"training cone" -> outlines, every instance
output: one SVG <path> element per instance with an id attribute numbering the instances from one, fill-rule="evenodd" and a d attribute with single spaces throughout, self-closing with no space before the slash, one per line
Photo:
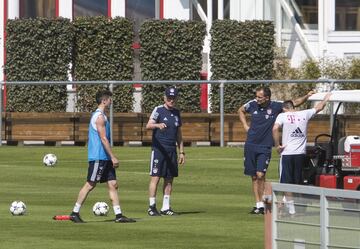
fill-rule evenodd
<path id="1" fill-rule="evenodd" d="M 53 219 L 56 220 L 70 220 L 70 218 L 71 220 L 70 215 L 57 215 L 53 216 Z"/>

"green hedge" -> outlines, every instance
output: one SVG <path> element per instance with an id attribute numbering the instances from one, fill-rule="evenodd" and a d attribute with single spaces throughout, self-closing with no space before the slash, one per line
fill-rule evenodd
<path id="1" fill-rule="evenodd" d="M 141 51 L 140 56 L 142 76 L 142 80 L 199 80 L 202 63 L 202 50 L 203 42 L 206 32 L 205 27 L 205 23 L 196 21 L 162 20 L 150 20 L 143 23 L 140 29 L 140 35 Z M 180 96 L 178 106 L 183 112 L 200 112 L 200 85 L 177 85 L 180 91 Z M 142 108 L 144 112 L 151 112 L 154 107 L 163 103 L 163 98 L 165 85 L 144 85 L 142 93 L 143 100 L 142 103 Z"/>
<path id="2" fill-rule="evenodd" d="M 5 72 L 8 81 L 62 81 L 67 80 L 69 67 L 71 60 L 71 55 L 73 35 L 73 29 L 69 20 L 65 19 L 60 19 L 52 20 L 41 18 L 35 19 L 22 19 L 8 20 L 7 23 L 6 61 Z M 28 112 L 33 111 L 38 112 L 65 111 L 67 99 L 66 86 L 30 86 L 7 86 L 7 111 L 16 112 Z"/>
<path id="3" fill-rule="evenodd" d="M 133 29 L 132 24 L 129 20 L 122 18 L 109 19 L 105 17 L 99 16 L 97 17 L 82 17 L 75 19 L 74 23 L 75 31 L 74 62 L 74 80 L 80 81 L 93 80 L 119 80 L 132 80 L 133 69 L 132 54 Z M 113 90 L 114 96 L 113 95 L 114 111 L 119 112 L 131 112 L 133 107 L 133 87 L 130 85 L 116 85 Z M 95 97 L 96 91 L 100 88 L 106 88 L 109 86 L 105 84 L 104 85 L 90 86 L 77 86 L 77 107 L 79 111 L 93 111 L 96 107 Z"/>
<path id="4" fill-rule="evenodd" d="M 230 20 L 218 20 L 213 22 L 211 30 L 211 51 L 210 55 L 212 76 L 212 80 L 218 80 L 225 79 L 229 80 L 264 79 L 271 79 L 272 73 L 274 54 L 274 26 L 272 22 L 266 21 L 249 21 L 241 22 Z M 254 97 L 254 90 L 257 85 L 243 84 L 232 84 L 230 85 L 225 85 L 224 95 L 224 111 L 227 113 L 233 113 L 237 111 L 239 107 L 247 101 Z M 219 85 L 212 85 L 211 92 L 211 106 L 213 112 L 219 112 Z"/>

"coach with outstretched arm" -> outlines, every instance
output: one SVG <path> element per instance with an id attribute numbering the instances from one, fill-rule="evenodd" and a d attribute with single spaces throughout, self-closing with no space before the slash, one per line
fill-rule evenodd
<path id="1" fill-rule="evenodd" d="M 247 134 L 244 150 L 244 174 L 250 176 L 252 180 L 252 186 L 256 204 L 250 212 L 252 214 L 264 214 L 264 205 L 262 198 L 264 192 L 265 174 L 271 158 L 271 151 L 274 144 L 272 133 L 272 129 L 277 116 L 282 112 L 282 102 L 271 100 L 271 91 L 269 87 L 260 87 L 256 89 L 256 98 L 241 106 L 238 111 L 241 122 Z M 294 105 L 298 106 L 304 103 L 314 92 L 310 91 L 308 94 L 293 101 Z M 251 114 L 251 122 L 250 127 L 247 123 L 246 118 L 246 113 Z"/>

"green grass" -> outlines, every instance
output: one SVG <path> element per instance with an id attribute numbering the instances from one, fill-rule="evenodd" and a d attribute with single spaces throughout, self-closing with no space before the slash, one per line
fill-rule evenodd
<path id="1" fill-rule="evenodd" d="M 112 208 L 108 217 L 95 217 L 92 212 L 92 205 L 98 201 L 105 201 L 109 204 L 106 186 L 101 184 L 90 194 L 81 211 L 85 224 L 74 224 L 68 221 L 52 221 L 52 215 L 70 214 L 79 190 L 85 181 L 87 169 L 87 147 L 19 147 L 1 146 L 0 151 L 0 248 L 46 249 L 51 248 L 124 248 L 241 248 L 258 249 L 263 248 L 263 217 L 247 214 L 254 202 L 252 197 L 250 179 L 243 175 L 243 151 L 239 148 L 186 148 L 187 164 L 180 169 L 180 176 L 175 179 L 171 204 L 174 210 L 183 213 L 176 217 L 148 217 L 146 212 L 148 205 L 148 198 L 147 194 L 149 178 L 148 174 L 150 151 L 150 147 L 115 147 L 114 149 L 120 160 L 120 166 L 117 172 L 122 211 L 125 215 L 136 218 L 138 222 L 131 224 L 116 224 L 110 221 L 113 217 Z M 27 206 L 27 214 L 23 216 L 12 216 L 9 212 L 9 204 L 15 200 L 23 200 Z M 55 153 L 58 157 L 58 164 L 53 168 L 43 167 L 41 158 L 47 153 Z M 276 179 L 277 175 L 276 158 L 270 167 L 267 178 Z M 161 207 L 162 195 L 158 191 L 157 204 Z"/>

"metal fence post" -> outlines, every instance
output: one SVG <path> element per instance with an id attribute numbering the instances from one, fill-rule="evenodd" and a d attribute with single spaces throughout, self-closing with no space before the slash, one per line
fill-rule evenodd
<path id="1" fill-rule="evenodd" d="M 112 148 L 113 146 L 113 103 L 111 103 L 110 108 L 110 141 L 111 139 L 110 144 Z M 113 92 L 113 83 L 110 83 L 109 88 L 110 91 Z"/>
<path id="2" fill-rule="evenodd" d="M 220 84 L 220 147 L 224 147 L 224 83 L 223 80 Z"/>
<path id="3" fill-rule="evenodd" d="M 329 134 L 333 134 L 332 133 L 334 118 L 334 102 L 330 102 L 329 105 L 330 105 L 329 110 L 330 108 L 330 130 Z M 329 81 L 330 85 L 330 91 L 333 91 L 334 89 L 335 84 L 333 80 L 331 80 Z"/>
<path id="4" fill-rule="evenodd" d="M 327 211 L 328 203 L 324 192 L 322 189 L 320 196 L 320 248 L 323 249 L 327 249 L 327 245 L 329 244 L 329 238 L 327 229 L 328 227 L 328 216 Z"/>
<path id="5" fill-rule="evenodd" d="M 276 223 L 278 212 L 278 200 L 276 195 L 275 192 L 271 186 L 272 195 L 271 193 L 272 203 L 272 213 L 271 232 L 272 236 L 271 247 L 273 249 L 277 249 L 277 245 L 276 241 L 277 237 L 277 223 Z"/>

